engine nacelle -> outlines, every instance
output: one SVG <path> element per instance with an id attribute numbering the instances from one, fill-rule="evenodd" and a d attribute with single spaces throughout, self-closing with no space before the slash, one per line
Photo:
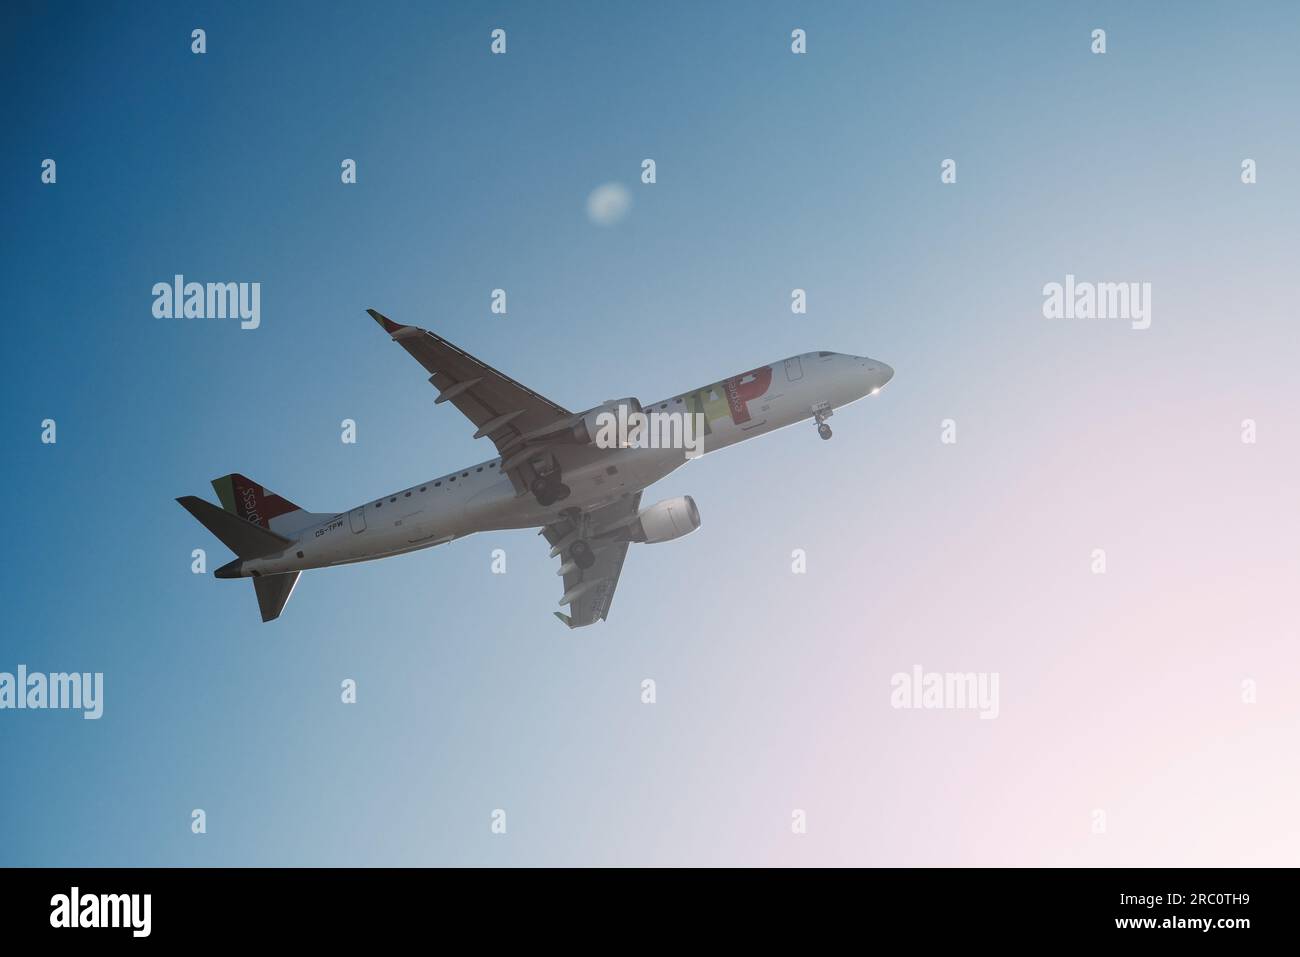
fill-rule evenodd
<path id="1" fill-rule="evenodd" d="M 582 414 L 580 421 L 572 428 L 571 439 L 579 444 L 594 444 L 603 426 L 606 434 L 610 434 L 609 426 L 604 423 L 612 421 L 615 425 L 614 440 L 626 433 L 628 417 L 634 413 L 643 413 L 641 403 L 635 398 L 628 398 L 610 400 Z"/>
<path id="2" fill-rule="evenodd" d="M 693 499 L 688 495 L 659 502 L 647 509 L 641 511 L 632 526 L 630 540 L 635 542 L 656 543 L 672 540 L 683 536 L 697 529 L 701 523 L 700 514 Z"/>

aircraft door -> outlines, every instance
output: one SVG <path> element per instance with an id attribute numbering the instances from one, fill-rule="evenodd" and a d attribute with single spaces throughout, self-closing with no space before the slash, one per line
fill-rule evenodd
<path id="1" fill-rule="evenodd" d="M 366 530 L 366 525 L 363 506 L 352 510 L 349 514 L 349 523 L 353 533 L 360 533 Z"/>
<path id="2" fill-rule="evenodd" d="M 803 374 L 801 359 L 797 357 L 785 360 L 784 364 L 786 377 L 788 382 L 794 382 L 802 378 Z"/>

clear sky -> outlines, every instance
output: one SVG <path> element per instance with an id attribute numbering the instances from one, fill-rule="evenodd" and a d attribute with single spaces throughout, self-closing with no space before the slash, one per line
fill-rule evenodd
<path id="1" fill-rule="evenodd" d="M 104 672 L 104 715 L 0 710 L 0 864 L 1296 864 L 1300 839 L 1289 823 L 1300 778 L 1296 479 L 1300 456 L 1300 389 L 1295 378 L 1300 8 L 1295 5 L 942 3 L 154 4 L 5 4 L 0 12 L 2 269 L 8 301 L 2 415 L 8 512 L 0 670 Z M 831 443 L 807 423 L 687 465 L 646 497 L 694 496 L 704 526 L 676 543 L 632 546 L 608 622 L 570 633 L 551 617 L 561 590 L 545 545 L 529 531 L 489 534 L 382 563 L 305 573 L 282 619 L 261 624 L 250 585 L 191 574 L 191 550 L 207 549 L 209 571 L 230 556 L 172 500 L 238 470 L 313 511 L 337 511 L 494 453 L 363 311 L 430 328 L 569 409 L 631 394 L 651 401 L 794 353 L 826 349 L 881 358 L 897 370 L 887 390 L 836 415 Z M 151 287 L 180 273 L 193 280 L 261 282 L 261 326 L 153 317 Z M 925 670 L 999 674 L 1000 715 L 891 708 L 891 675 Z M 1152 322 L 1044 318 L 1042 288 L 1065 279 L 1151 283 Z M 587 196 L 608 182 L 630 191 L 627 216 L 610 226 L 589 219 Z M 491 314 L 492 289 L 508 291 L 507 315 Z M 807 315 L 790 312 L 794 288 L 807 290 Z M 357 184 L 340 183 L 342 160 L 357 161 Z M 807 54 L 790 52 L 793 29 L 807 31 Z M 194 808 L 207 812 L 207 834 L 190 833 Z M 340 442 L 341 420 L 357 422 L 357 443 Z"/>

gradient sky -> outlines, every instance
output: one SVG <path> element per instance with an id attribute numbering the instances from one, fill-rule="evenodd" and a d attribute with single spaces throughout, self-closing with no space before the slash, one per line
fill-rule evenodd
<path id="1" fill-rule="evenodd" d="M 1288 3 L 1232 4 L 738 4 L 63 4 L 6 4 L 0 13 L 6 374 L 2 379 L 8 538 L 0 670 L 104 671 L 105 716 L 0 710 L 0 865 L 450 864 L 1296 865 L 1300 719 L 1297 311 L 1300 8 Z M 229 555 L 172 500 L 239 470 L 312 511 L 340 510 L 493 454 L 363 310 L 428 327 L 570 409 L 629 394 L 650 401 L 795 353 L 822 348 L 882 358 L 897 370 L 887 390 L 836 415 L 829 444 L 808 423 L 688 464 L 646 496 L 694 495 L 704 527 L 678 542 L 632 548 L 607 623 L 569 633 L 550 616 L 561 591 L 545 546 L 529 531 L 486 534 L 406 557 L 304 575 L 282 619 L 263 626 L 250 585 L 190 574 L 191 549 L 207 548 L 210 570 Z M 179 273 L 195 281 L 260 281 L 263 325 L 154 319 L 150 287 Z M 1000 716 L 890 708 L 890 676 L 914 667 L 1000 674 Z M 1043 318 L 1042 286 L 1065 278 L 1152 283 L 1153 325 Z M 632 192 L 628 218 L 607 228 L 587 219 L 586 196 L 609 181 Z M 492 28 L 508 30 L 508 54 L 488 53 Z M 489 312 L 494 287 L 508 290 L 508 315 Z M 793 288 L 808 290 L 808 315 L 790 313 Z M 339 183 L 342 159 L 358 161 L 358 184 Z M 358 704 L 339 703 L 342 679 L 358 681 Z M 42 419 L 58 421 L 58 444 L 40 444 Z M 190 53 L 192 28 L 207 29 L 208 53 Z M 507 810 L 508 834 L 490 834 L 492 809 Z M 789 52 L 794 27 L 808 31 L 808 54 Z M 207 811 L 208 833 L 190 834 L 191 809 Z M 643 158 L 657 160 L 658 183 L 639 183 Z M 939 183 L 944 158 L 958 161 L 957 184 Z M 339 442 L 342 419 L 358 422 L 357 444 Z M 791 834 L 792 809 L 807 811 L 808 834 Z M 1258 162 L 1258 184 L 1239 181 L 1245 157 Z M 1107 550 L 1107 574 L 1091 574 L 1092 549 Z M 507 575 L 490 574 L 494 548 L 507 551 Z M 57 160 L 57 184 L 39 182 L 44 158 Z M 1095 27 L 1107 30 L 1107 54 L 1088 50 Z M 792 550 L 806 550 L 808 574 L 791 574 Z M 645 677 L 657 681 L 657 704 L 639 702 Z M 1240 442 L 1244 418 L 1257 421 L 1258 443 Z M 946 418 L 957 421 L 957 444 L 939 443 Z"/>

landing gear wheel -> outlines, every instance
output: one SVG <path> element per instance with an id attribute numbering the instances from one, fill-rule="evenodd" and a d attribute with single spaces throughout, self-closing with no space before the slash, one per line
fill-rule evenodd
<path id="1" fill-rule="evenodd" d="M 823 423 L 818 425 L 818 433 L 823 440 L 829 440 L 833 434 L 831 429 L 827 424 Z"/>
<path id="2" fill-rule="evenodd" d="M 555 491 L 552 485 L 544 478 L 539 477 L 531 483 L 531 490 L 539 505 L 544 507 L 548 507 L 556 501 Z"/>
<path id="3" fill-rule="evenodd" d="M 596 562 L 596 558 L 590 544 L 581 539 L 574 542 L 570 547 L 570 558 L 580 569 L 585 570 L 593 566 Z"/>
<path id="4" fill-rule="evenodd" d="M 548 507 L 557 502 L 568 498 L 571 493 L 571 489 L 559 479 L 558 472 L 550 475 L 536 477 L 530 485 L 530 489 L 541 506 Z"/>

